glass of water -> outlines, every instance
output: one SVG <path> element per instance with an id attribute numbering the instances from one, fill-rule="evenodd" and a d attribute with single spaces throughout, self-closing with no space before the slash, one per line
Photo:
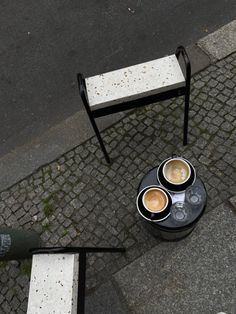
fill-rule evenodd
<path id="1" fill-rule="evenodd" d="M 172 220 L 176 223 L 185 223 L 189 220 L 190 220 L 191 213 L 191 209 L 189 205 L 187 203 L 181 202 L 177 202 L 173 204 L 172 203 L 171 210 L 171 216 Z"/>
<path id="2" fill-rule="evenodd" d="M 191 186 L 186 190 L 185 197 L 187 202 L 192 205 L 199 205 L 203 202 L 205 197 L 205 193 L 203 189 L 197 186 Z"/>

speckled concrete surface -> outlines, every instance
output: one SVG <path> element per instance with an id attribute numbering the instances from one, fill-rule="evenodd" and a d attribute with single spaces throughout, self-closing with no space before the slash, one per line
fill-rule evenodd
<path id="1" fill-rule="evenodd" d="M 233 52 L 236 51 L 236 20 L 233 20 L 233 21 L 216 31 L 201 39 L 198 44 L 213 60 L 219 60 L 224 58 Z"/>
<path id="2" fill-rule="evenodd" d="M 87 78 L 86 81 L 89 103 L 92 110 L 101 108 L 121 102 L 130 101 L 139 97 L 143 97 L 154 94 L 185 86 L 185 80 L 179 63 L 175 55 L 172 55 L 162 58 L 121 69 Z"/>

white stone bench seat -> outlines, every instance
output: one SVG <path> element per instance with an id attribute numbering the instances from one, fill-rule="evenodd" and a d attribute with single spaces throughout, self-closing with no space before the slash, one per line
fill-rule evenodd
<path id="1" fill-rule="evenodd" d="M 33 261 L 32 265 L 30 287 L 27 314 L 77 314 L 77 303 L 78 281 L 78 276 L 79 254 L 40 254 L 33 256 Z"/>
<path id="2" fill-rule="evenodd" d="M 178 61 L 175 55 L 171 55 L 159 59 L 139 64 L 125 68 L 90 77 L 85 79 L 89 103 L 91 110 L 100 109 L 120 103 L 167 91 L 185 86 L 186 81 L 181 69 Z"/>

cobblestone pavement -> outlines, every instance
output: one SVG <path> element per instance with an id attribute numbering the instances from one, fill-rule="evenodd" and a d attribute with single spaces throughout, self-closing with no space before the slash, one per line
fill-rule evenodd
<path id="1" fill-rule="evenodd" d="M 47 245 L 78 246 L 125 246 L 128 250 L 126 255 L 114 254 L 98 254 L 90 256 L 87 277 L 88 292 L 99 284 L 109 276 L 160 242 L 154 238 L 143 228 L 136 211 L 135 200 L 138 185 L 142 177 L 148 170 L 173 153 L 179 154 L 189 159 L 194 165 L 206 185 L 209 197 L 207 211 L 214 210 L 216 206 L 236 195 L 235 176 L 236 165 L 235 161 L 236 153 L 235 141 L 236 137 L 236 53 L 225 59 L 211 66 L 193 78 L 192 84 L 189 132 L 189 146 L 182 147 L 183 100 L 168 101 L 134 111 L 121 121 L 103 132 L 104 141 L 113 161 L 110 167 L 106 164 L 97 141 L 95 137 L 69 152 L 54 162 L 41 168 L 32 175 L 0 194 L 0 224 L 14 227 L 35 230 L 41 234 L 41 238 Z M 1 263 L 0 290 L 0 313 L 26 313 L 30 265 L 30 261 L 26 261 Z"/>

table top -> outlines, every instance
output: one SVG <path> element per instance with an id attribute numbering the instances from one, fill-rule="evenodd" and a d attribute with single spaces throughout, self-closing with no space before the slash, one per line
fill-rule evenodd
<path id="1" fill-rule="evenodd" d="M 165 220 L 161 221 L 151 221 L 149 222 L 155 224 L 161 229 L 172 229 L 174 230 L 187 228 L 194 224 L 199 220 L 203 213 L 205 209 L 207 200 L 207 195 L 206 190 L 204 184 L 201 179 L 197 175 L 195 182 L 189 187 L 185 191 L 176 193 L 167 190 L 170 195 L 172 200 L 172 204 L 169 216 Z M 148 172 L 143 178 L 139 185 L 138 192 L 139 193 L 144 189 L 149 186 L 153 185 L 163 187 L 160 183 L 158 179 L 157 174 L 158 167 L 155 167 Z M 182 220 L 174 219 L 177 217 L 179 204 L 184 206 L 187 210 L 188 218 Z M 193 204 L 196 190 L 200 198 L 197 204 Z"/>

